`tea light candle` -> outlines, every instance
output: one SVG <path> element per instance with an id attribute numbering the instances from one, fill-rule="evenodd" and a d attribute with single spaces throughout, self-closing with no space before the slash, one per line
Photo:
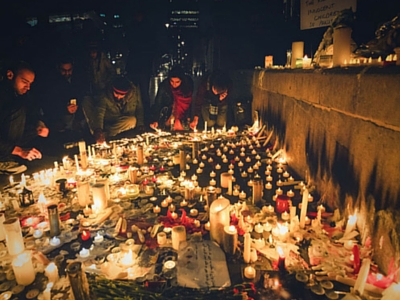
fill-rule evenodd
<path id="1" fill-rule="evenodd" d="M 193 208 L 194 209 L 190 209 L 190 216 L 196 217 L 198 214 L 198 210 Z"/>
<path id="2" fill-rule="evenodd" d="M 187 206 L 188 203 L 187 202 L 184 198 L 183 201 L 180 202 L 180 206 L 183 207 Z"/>
<path id="3" fill-rule="evenodd" d="M 290 174 L 286 171 L 283 173 L 283 177 L 285 178 L 288 178 Z"/>
<path id="4" fill-rule="evenodd" d="M 84 214 L 85 216 L 89 216 L 92 212 L 92 209 L 88 207 L 88 205 L 85 206 L 87 207 L 83 209 Z"/>
<path id="5" fill-rule="evenodd" d="M 313 197 L 310 193 L 308 196 L 308 202 L 312 202 L 314 198 Z"/>
<path id="6" fill-rule="evenodd" d="M 203 159 L 201 160 L 206 160 L 207 158 L 207 157 L 204 153 L 201 158 Z"/>
<path id="7" fill-rule="evenodd" d="M 210 172 L 210 177 L 213 178 L 216 176 L 216 173 L 213 171 Z"/>
<path id="8" fill-rule="evenodd" d="M 256 270 L 251 266 L 247 266 L 246 268 L 245 266 L 244 272 L 244 276 L 249 279 L 254 279 L 256 276 Z"/>
<path id="9" fill-rule="evenodd" d="M 197 174 L 201 174 L 203 171 L 200 167 L 196 170 L 196 172 Z"/>
<path id="10" fill-rule="evenodd" d="M 211 186 L 215 186 L 216 185 L 216 181 L 213 179 L 211 179 L 209 183 Z"/>
<path id="11" fill-rule="evenodd" d="M 238 162 L 238 167 L 243 167 L 244 163 L 241 161 Z"/>
<path id="12" fill-rule="evenodd" d="M 58 268 L 54 262 L 52 262 L 48 264 L 48 265 L 45 269 L 45 275 L 49 280 L 49 282 L 51 282 L 55 283 L 59 278 Z"/>
<path id="13" fill-rule="evenodd" d="M 281 215 L 282 220 L 286 221 L 289 220 L 290 216 L 290 214 L 286 211 L 284 211 Z"/>
<path id="14" fill-rule="evenodd" d="M 221 169 L 221 165 L 219 164 L 218 163 L 215 167 L 216 170 L 220 170 Z"/>
<path id="15" fill-rule="evenodd" d="M 194 164 L 198 164 L 198 161 L 195 157 L 192 162 Z"/>
<path id="16" fill-rule="evenodd" d="M 94 242 L 95 244 L 99 244 L 103 242 L 104 241 L 104 237 L 97 232 L 96 236 L 94 238 Z"/>
<path id="17" fill-rule="evenodd" d="M 248 176 L 246 172 L 244 170 L 241 174 L 242 178 L 246 178 Z"/>
<path id="18" fill-rule="evenodd" d="M 251 161 L 251 158 L 250 157 L 246 157 L 245 161 L 248 163 L 252 162 Z"/>
<path id="19" fill-rule="evenodd" d="M 294 179 L 291 175 L 288 179 L 289 182 L 293 182 L 294 180 Z"/>
<path id="20" fill-rule="evenodd" d="M 283 194 L 283 190 L 279 187 L 276 191 L 276 195 L 282 195 Z"/>
<path id="21" fill-rule="evenodd" d="M 247 170 L 248 173 L 253 173 L 253 168 L 250 166 Z"/>
<path id="22" fill-rule="evenodd" d="M 174 219 L 174 220 L 178 218 L 178 216 L 176 212 L 172 212 L 171 215 L 172 219 Z"/>
<path id="23" fill-rule="evenodd" d="M 205 230 L 209 231 L 210 229 L 210 222 L 207 222 L 204 226 Z"/>
<path id="24" fill-rule="evenodd" d="M 267 222 L 267 224 L 266 222 L 263 226 L 263 230 L 267 232 L 270 232 L 272 229 L 272 225 L 271 224 Z"/>
<path id="25" fill-rule="evenodd" d="M 294 193 L 291 189 L 287 192 L 287 196 L 290 197 L 294 197 Z"/>
<path id="26" fill-rule="evenodd" d="M 90 237 L 91 236 L 89 231 L 85 230 L 83 230 L 81 234 L 81 239 L 84 241 L 88 240 Z"/>
<path id="27" fill-rule="evenodd" d="M 50 241 L 50 245 L 52 246 L 56 246 L 60 245 L 60 239 L 58 237 L 54 236 Z"/>
<path id="28" fill-rule="evenodd" d="M 161 208 L 157 205 L 154 207 L 153 208 L 153 213 L 157 214 L 161 212 Z"/>
<path id="29" fill-rule="evenodd" d="M 85 258 L 89 256 L 90 254 L 90 250 L 85 248 L 82 248 L 79 253 L 80 257 Z"/>
<path id="30" fill-rule="evenodd" d="M 311 219 L 310 221 L 309 217 L 306 216 L 305 219 L 305 225 L 310 225 L 311 223 Z"/>
<path id="31" fill-rule="evenodd" d="M 213 158 L 211 156 L 208 160 L 209 163 L 212 163 L 213 162 Z"/>
<path id="32" fill-rule="evenodd" d="M 270 175 L 266 177 L 266 179 L 268 182 L 272 182 L 273 179 L 272 176 L 271 177 Z"/>
<path id="33" fill-rule="evenodd" d="M 200 162 L 199 166 L 200 168 L 204 168 L 205 165 L 204 162 Z"/>
<path id="34" fill-rule="evenodd" d="M 165 199 L 161 202 L 161 206 L 165 208 L 166 207 L 168 206 L 168 203 L 166 199 Z"/>
<path id="35" fill-rule="evenodd" d="M 174 204 L 171 203 L 169 207 L 169 210 L 172 212 L 174 212 L 176 208 Z"/>
<path id="36" fill-rule="evenodd" d="M 246 199 L 246 193 L 243 191 L 242 190 L 239 194 L 239 199 Z"/>
<path id="37" fill-rule="evenodd" d="M 234 189 L 233 192 L 233 196 L 239 196 L 239 193 L 240 195 L 239 189 Z"/>
<path id="38" fill-rule="evenodd" d="M 245 155 L 244 151 L 243 153 L 242 151 L 239 155 L 239 156 L 244 157 Z"/>
<path id="39" fill-rule="evenodd" d="M 249 187 L 253 186 L 253 180 L 249 180 L 247 184 Z"/>
<path id="40" fill-rule="evenodd" d="M 36 229 L 33 234 L 33 237 L 37 239 L 41 238 L 43 235 L 43 230 L 39 229 Z"/>
<path id="41" fill-rule="evenodd" d="M 279 179 L 276 184 L 278 187 L 283 186 L 283 182 Z"/>
<path id="42" fill-rule="evenodd" d="M 198 178 L 198 176 L 194 174 L 193 174 L 191 178 L 192 181 L 196 181 Z"/>
<path id="43" fill-rule="evenodd" d="M 265 186 L 266 189 L 271 190 L 272 188 L 272 184 L 269 182 L 267 182 Z"/>
<path id="44" fill-rule="evenodd" d="M 254 227 L 254 231 L 257 233 L 262 233 L 264 231 L 263 226 L 261 223 L 257 223 Z"/>

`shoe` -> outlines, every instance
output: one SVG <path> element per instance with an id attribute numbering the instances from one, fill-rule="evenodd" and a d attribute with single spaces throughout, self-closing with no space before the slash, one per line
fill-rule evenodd
<path id="1" fill-rule="evenodd" d="M 6 162 L 0 162 L 0 174 L 9 174 L 7 175 L 17 174 L 21 173 L 27 170 L 27 168 L 25 165 L 21 165 L 16 162 L 10 161 Z"/>

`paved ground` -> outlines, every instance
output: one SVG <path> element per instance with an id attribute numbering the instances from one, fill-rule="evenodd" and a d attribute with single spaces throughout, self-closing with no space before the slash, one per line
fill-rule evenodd
<path id="1" fill-rule="evenodd" d="M 40 138 L 33 142 L 33 144 L 37 149 L 41 151 L 43 156 L 42 159 L 33 161 L 21 160 L 20 163 L 25 165 L 29 168 L 23 173 L 26 175 L 30 175 L 36 172 L 46 169 L 54 167 L 54 162 L 57 161 L 60 163 L 62 162 L 62 158 L 67 155 L 73 159 L 74 155 L 80 152 L 77 146 L 67 149 L 64 146 L 66 143 L 65 139 L 59 139 L 59 137 L 46 139 Z M 138 132 L 134 130 L 128 131 L 121 135 L 110 139 L 112 140 L 124 137 L 131 137 L 135 136 Z M 6 186 L 9 182 L 9 175 L 0 174 L 0 187 Z M 95 143 L 94 139 L 89 134 L 85 134 L 83 139 L 86 143 L 88 145 Z M 13 175 L 15 183 L 16 182 L 20 181 L 21 175 L 22 174 Z M 82 139 L 73 139 L 68 141 L 75 142 Z"/>

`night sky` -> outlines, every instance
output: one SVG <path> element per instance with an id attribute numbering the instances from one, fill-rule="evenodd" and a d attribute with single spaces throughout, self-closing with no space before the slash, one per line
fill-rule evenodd
<path id="1" fill-rule="evenodd" d="M 290 49 L 292 41 L 301 40 L 305 42 L 305 54 L 312 56 L 321 40 L 326 27 L 300 31 L 298 11 L 292 18 L 283 15 L 283 0 L 223 0 L 217 1 L 205 0 L 193 1 L 182 1 L 176 5 L 199 7 L 201 14 L 200 28 L 196 34 L 197 38 L 207 38 L 218 35 L 220 43 L 220 66 L 228 69 L 251 68 L 264 65 L 264 55 L 273 55 L 275 64 L 284 64 L 286 60 L 286 50 Z M 100 12 L 117 13 L 121 15 L 121 20 L 128 30 L 132 22 L 132 17 L 136 11 L 142 11 L 151 25 L 147 35 L 154 35 L 154 28 L 159 28 L 159 35 L 168 34 L 162 31 L 163 26 L 168 20 L 168 12 L 171 7 L 168 0 L 126 1 L 82 1 L 74 0 L 66 1 L 30 0 L 16 0 L 7 2 L 1 11 L 1 24 L 0 28 L 1 38 L 0 54 L 7 52 L 14 47 L 13 40 L 17 33 L 26 30 L 33 40 L 39 38 L 38 43 L 34 43 L 37 47 L 50 48 L 45 44 L 47 37 L 52 37 L 51 31 L 56 29 L 43 26 L 28 30 L 24 24 L 25 17 L 34 16 L 40 21 L 46 20 L 49 14 L 69 12 L 76 13 L 94 10 Z M 380 24 L 390 20 L 400 12 L 400 0 L 359 0 L 356 15 L 356 20 L 353 30 L 353 39 L 358 45 L 365 43 L 374 38 L 374 33 Z M 58 41 L 54 40 L 53 45 L 56 50 Z M 73 34 L 65 38 L 74 38 Z"/>

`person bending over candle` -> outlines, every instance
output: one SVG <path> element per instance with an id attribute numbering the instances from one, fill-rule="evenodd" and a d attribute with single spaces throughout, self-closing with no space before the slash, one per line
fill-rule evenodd
<path id="1" fill-rule="evenodd" d="M 106 92 L 94 98 L 86 97 L 83 103 L 83 109 L 88 122 L 89 127 L 97 143 L 103 143 L 108 136 L 115 136 L 120 133 L 134 128 L 138 126 L 139 130 L 143 130 L 144 124 L 143 108 L 139 88 L 134 85 L 126 77 L 117 77 L 113 82 Z"/>
<path id="2" fill-rule="evenodd" d="M 231 80 L 228 75 L 221 71 L 216 70 L 202 80 L 199 86 L 195 103 L 195 111 L 194 121 L 197 122 L 201 113 L 203 120 L 207 122 L 207 126 L 210 127 L 217 126 L 221 128 L 225 126 L 227 121 L 228 101 L 228 94 L 231 88 Z"/>
<path id="3" fill-rule="evenodd" d="M 15 161 L 21 158 L 30 161 L 35 159 L 39 159 L 43 156 L 40 151 L 31 147 L 27 147 L 32 140 L 37 136 L 48 137 L 49 130 L 43 122 L 39 118 L 39 109 L 29 97 L 28 93 L 35 78 L 35 74 L 32 68 L 26 62 L 20 62 L 7 70 L 6 77 L 0 85 L 0 173 L 13 174 L 17 174 L 23 172 L 27 169 L 25 165 L 20 165 Z"/>
<path id="4" fill-rule="evenodd" d="M 167 79 L 162 82 L 158 90 L 152 110 L 155 114 L 153 118 L 154 122 L 150 126 L 153 128 L 173 128 L 173 130 L 184 130 L 188 119 L 190 120 L 193 88 L 193 82 L 191 78 L 185 74 L 181 67 L 177 66 L 172 69 L 171 70 Z M 193 129 L 197 124 L 197 120 L 190 122 L 189 126 Z"/>

